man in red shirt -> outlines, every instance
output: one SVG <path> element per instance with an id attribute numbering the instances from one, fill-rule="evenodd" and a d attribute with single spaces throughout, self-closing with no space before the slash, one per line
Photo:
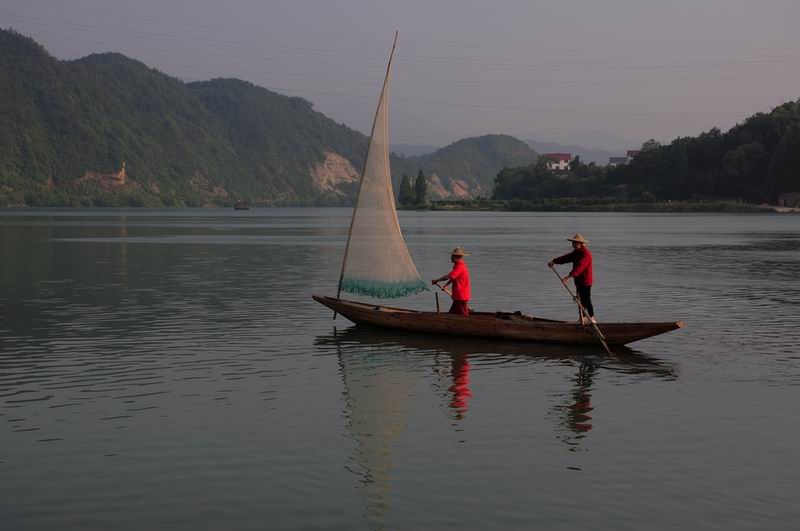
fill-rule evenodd
<path id="1" fill-rule="evenodd" d="M 548 266 L 552 268 L 556 264 L 572 263 L 573 267 L 570 273 L 562 278 L 562 282 L 566 283 L 570 278 L 574 279 L 577 293 L 580 301 L 587 313 L 589 318 L 593 323 L 597 322 L 594 316 L 594 311 L 591 299 L 591 288 L 593 283 L 592 260 L 592 255 L 586 244 L 590 242 L 584 238 L 579 232 L 567 240 L 572 242 L 573 251 L 548 262 Z M 581 324 L 586 324 L 582 311 L 580 317 Z"/>
<path id="2" fill-rule="evenodd" d="M 469 272 L 463 257 L 469 255 L 459 246 L 454 249 L 451 253 L 451 260 L 453 264 L 453 268 L 450 273 L 437 279 L 432 280 L 432 284 L 436 285 L 439 282 L 446 280 L 445 288 L 452 283 L 452 295 L 453 301 L 449 313 L 464 315 L 469 315 L 470 284 Z"/>

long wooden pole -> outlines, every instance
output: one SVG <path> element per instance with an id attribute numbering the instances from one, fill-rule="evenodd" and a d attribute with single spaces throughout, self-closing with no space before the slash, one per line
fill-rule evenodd
<path id="1" fill-rule="evenodd" d="M 588 313 L 578 298 L 561 278 L 555 268 L 551 266 L 551 269 L 558 278 L 560 283 L 562 284 L 571 296 L 577 305 L 582 319 L 584 315 L 586 316 L 593 328 L 598 339 L 602 344 L 604 348 L 609 355 L 614 355 L 610 349 L 602 333 L 595 322 L 589 317 Z"/>
<path id="2" fill-rule="evenodd" d="M 437 282 L 435 285 L 441 290 L 447 294 L 452 298 L 452 291 L 448 289 L 448 288 L 441 285 Z M 473 309 L 471 307 L 467 307 L 470 312 L 473 312 Z M 438 296 L 437 298 L 437 309 L 438 307 Z M 435 294 L 438 295 L 438 294 L 439 293 Z"/>
<path id="3" fill-rule="evenodd" d="M 374 118 L 370 136 L 368 143 L 368 148 L 366 153 L 357 195 L 352 217 L 348 232 L 348 236 L 339 279 L 336 299 L 339 301 L 342 287 L 342 283 L 348 256 L 351 236 L 354 223 L 364 177 L 369 156 L 378 116 L 385 92 L 386 91 L 393 57 L 396 47 L 399 31 L 396 31 L 392 49 L 391 50 L 384 82 Z M 335 311 L 333 318 L 336 318 L 337 313 Z"/>
<path id="4" fill-rule="evenodd" d="M 452 297 L 452 292 L 448 289 L 445 287 L 444 287 L 437 282 L 435 285 L 443 291 Z"/>

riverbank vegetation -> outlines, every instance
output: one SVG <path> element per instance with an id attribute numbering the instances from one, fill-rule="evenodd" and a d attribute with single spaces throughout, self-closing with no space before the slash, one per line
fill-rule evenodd
<path id="1" fill-rule="evenodd" d="M 800 191 L 800 100 L 783 104 L 768 113 L 758 113 L 724 133 L 715 128 L 696 137 L 677 138 L 665 146 L 653 140 L 647 141 L 629 163 L 616 166 L 601 166 L 583 163 L 577 158 L 572 161 L 568 171 L 558 173 L 548 169 L 546 159 L 541 156 L 535 164 L 502 170 L 497 175 L 492 199 L 507 202 L 496 204 L 539 205 L 536 209 L 565 206 L 601 208 L 624 208 L 636 205 L 636 209 L 672 209 L 679 205 L 687 209 L 717 208 L 726 210 L 737 205 L 775 204 L 779 194 Z"/>
<path id="2" fill-rule="evenodd" d="M 450 211 L 529 211 L 556 212 L 561 211 L 584 212 L 763 212 L 772 210 L 760 206 L 741 202 L 725 201 L 653 201 L 647 202 L 623 201 L 618 198 L 610 197 L 606 198 L 569 198 L 547 199 L 539 201 L 518 199 L 500 200 L 481 198 L 470 200 L 447 200 L 433 201 L 430 205 L 431 210 Z"/>

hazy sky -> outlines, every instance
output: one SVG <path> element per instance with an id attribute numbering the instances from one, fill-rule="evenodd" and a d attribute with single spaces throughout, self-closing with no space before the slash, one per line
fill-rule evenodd
<path id="1" fill-rule="evenodd" d="M 724 130 L 752 114 L 800 97 L 800 0 L 585 0 L 533 1 L 511 0 L 0 0 L 0 25 L 34 37 L 59 59 L 72 59 L 96 52 L 118 51 L 185 81 L 235 76 L 285 94 L 301 96 L 313 102 L 318 111 L 368 134 L 395 29 L 400 32 L 391 93 L 391 143 L 443 145 L 463 137 L 491 133 L 508 133 L 519 137 L 579 143 L 597 148 L 634 148 L 650 137 L 668 141 L 677 136 L 694 135 L 717 125 Z"/>

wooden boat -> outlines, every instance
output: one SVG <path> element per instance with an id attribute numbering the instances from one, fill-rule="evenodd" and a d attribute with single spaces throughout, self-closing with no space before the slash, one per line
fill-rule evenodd
<path id="1" fill-rule="evenodd" d="M 575 323 L 527 316 L 520 313 L 498 313 L 475 312 L 468 316 L 404 309 L 339 299 L 342 291 L 384 299 L 401 297 L 425 290 L 428 284 L 423 281 L 405 245 L 396 211 L 389 164 L 388 113 L 387 103 L 391 66 L 397 39 L 396 34 L 376 112 L 347 239 L 336 297 L 312 296 L 315 300 L 357 324 L 408 331 L 456 336 L 596 346 L 600 343 L 611 353 L 606 344 L 622 345 L 683 327 L 683 322 L 645 323 L 604 323 L 598 326 L 607 343 L 602 343 L 595 326 L 585 326 Z"/>
<path id="2" fill-rule="evenodd" d="M 332 297 L 312 295 L 315 300 L 357 324 L 416 332 L 521 341 L 583 345 L 598 345 L 598 339 L 592 327 L 573 322 L 554 320 L 514 313 L 500 312 L 474 312 L 468 316 L 412 310 L 338 299 Z M 609 345 L 623 345 L 684 327 L 683 321 L 670 322 L 640 323 L 599 323 L 598 327 Z"/>

